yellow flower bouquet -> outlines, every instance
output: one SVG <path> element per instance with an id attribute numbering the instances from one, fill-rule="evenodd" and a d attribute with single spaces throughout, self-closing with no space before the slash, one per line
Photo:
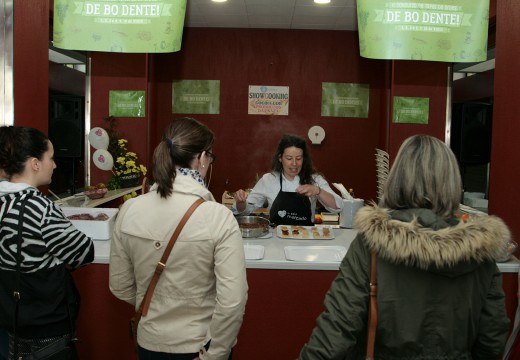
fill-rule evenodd
<path id="1" fill-rule="evenodd" d="M 115 119 L 111 117 L 104 120 L 109 123 L 109 129 L 107 130 L 110 139 L 108 149 L 114 159 L 114 163 L 112 171 L 113 175 L 106 186 L 110 189 L 115 189 L 136 186 L 139 184 L 139 179 L 147 174 L 147 167 L 138 163 L 138 158 L 137 153 L 127 150 L 128 139 L 120 138 L 115 130 Z"/>

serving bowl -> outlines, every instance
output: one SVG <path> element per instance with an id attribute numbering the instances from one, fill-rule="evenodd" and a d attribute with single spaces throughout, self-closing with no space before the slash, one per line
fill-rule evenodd
<path id="1" fill-rule="evenodd" d="M 240 230 L 243 238 L 254 238 L 263 236 L 269 233 L 269 229 L 270 223 L 268 219 L 258 216 L 237 216 L 236 219 L 239 225 Z"/>

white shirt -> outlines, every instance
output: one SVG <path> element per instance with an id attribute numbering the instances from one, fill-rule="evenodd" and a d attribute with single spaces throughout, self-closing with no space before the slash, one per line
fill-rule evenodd
<path id="1" fill-rule="evenodd" d="M 264 206 L 267 201 L 267 208 L 270 209 L 280 190 L 280 173 L 265 173 L 253 188 L 247 199 L 247 204 L 245 210 L 241 212 L 237 212 L 236 203 L 233 204 L 231 209 L 235 215 L 248 215 L 256 209 Z M 328 211 L 338 213 L 342 210 L 344 204 L 342 198 L 333 191 L 326 180 L 321 175 L 313 174 L 312 176 L 315 183 L 322 191 L 326 191 L 332 194 L 335 199 L 337 209 L 327 207 L 323 204 Z M 295 192 L 297 187 L 300 186 L 300 179 L 298 175 L 291 181 L 282 175 L 282 190 L 286 192 Z M 312 217 L 314 218 L 318 196 L 313 196 L 309 198 L 311 203 Z"/>

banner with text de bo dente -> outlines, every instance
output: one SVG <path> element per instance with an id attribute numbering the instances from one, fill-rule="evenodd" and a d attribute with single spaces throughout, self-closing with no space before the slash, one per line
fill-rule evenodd
<path id="1" fill-rule="evenodd" d="M 54 0 L 53 39 L 53 45 L 58 48 L 73 50 L 79 50 L 130 53 L 161 53 L 180 51 L 186 8 L 186 0 L 159 0 L 153 1 L 131 0 Z"/>
<path id="2" fill-rule="evenodd" d="M 432 61 L 455 62 L 477 62 L 486 60 L 489 14 L 489 0 L 357 0 L 357 9 L 360 53 L 362 57 L 377 59 L 427 60 Z"/>

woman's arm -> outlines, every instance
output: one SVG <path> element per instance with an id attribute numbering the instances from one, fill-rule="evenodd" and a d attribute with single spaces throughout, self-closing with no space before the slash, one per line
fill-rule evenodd
<path id="1" fill-rule="evenodd" d="M 27 206 L 31 206 L 35 212 L 42 215 L 41 222 L 41 229 L 42 237 L 50 254 L 59 259 L 71 268 L 76 268 L 91 263 L 94 259 L 94 245 L 91 238 L 90 238 L 82 232 L 78 230 L 64 214 L 60 208 L 52 202 L 46 204 L 43 212 L 37 208 L 37 202 L 42 201 L 35 196 L 34 203 L 30 200 Z"/>
<path id="2" fill-rule="evenodd" d="M 126 250 L 121 238 L 121 226 L 125 213 L 125 206 L 123 206 L 119 212 L 115 222 L 110 247 L 109 276 L 109 286 L 110 290 L 114 296 L 135 306 L 136 304 L 136 297 L 137 287 L 132 263 Z"/>
<path id="3" fill-rule="evenodd" d="M 214 269 L 216 280 L 217 299 L 209 330 L 212 337 L 208 352 L 201 355 L 201 359 L 227 359 L 232 346 L 234 345 L 243 320 L 247 298 L 248 284 L 247 286 L 243 240 L 238 225 L 232 214 L 226 210 L 214 217 L 215 221 L 211 225 L 213 229 L 218 229 L 216 235 L 216 245 L 214 255 Z"/>
<path id="4" fill-rule="evenodd" d="M 342 198 L 333 191 L 326 180 L 320 175 L 314 175 L 314 184 L 307 184 L 299 186 L 296 190 L 299 193 L 311 197 L 315 196 L 320 203 L 324 205 L 329 211 L 338 212 L 342 210 L 344 204 Z"/>
<path id="5" fill-rule="evenodd" d="M 498 359 L 502 354 L 506 341 L 507 334 L 509 329 L 509 320 L 506 313 L 505 306 L 505 297 L 502 285 L 502 275 L 496 264 L 492 264 L 495 268 L 493 276 L 487 296 L 485 299 L 480 318 L 477 340 L 472 349 L 472 356 L 474 360 L 489 359 Z"/>

